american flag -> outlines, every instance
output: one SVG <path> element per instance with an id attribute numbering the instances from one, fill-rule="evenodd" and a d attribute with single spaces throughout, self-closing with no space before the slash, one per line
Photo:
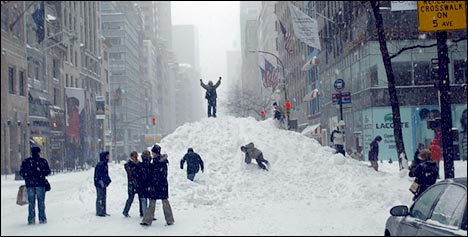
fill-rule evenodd
<path id="1" fill-rule="evenodd" d="M 278 79 L 279 73 L 278 69 L 273 66 L 268 60 L 264 59 L 265 61 L 265 68 L 264 73 L 265 71 L 264 80 L 264 84 L 265 88 L 271 87 L 274 88 L 278 85 Z"/>
<path id="2" fill-rule="evenodd" d="M 280 27 L 284 37 L 283 38 L 285 49 L 289 54 L 292 54 L 294 51 L 292 46 L 293 42 L 293 38 L 291 33 L 288 31 L 286 29 L 283 24 L 279 20 L 280 24 Z"/>

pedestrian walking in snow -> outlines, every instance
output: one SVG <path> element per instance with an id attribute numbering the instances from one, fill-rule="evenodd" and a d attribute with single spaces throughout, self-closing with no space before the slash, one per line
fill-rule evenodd
<path id="1" fill-rule="evenodd" d="M 336 153 L 341 153 L 344 157 L 345 155 L 344 145 L 345 141 L 345 130 L 344 125 L 345 127 L 345 122 L 342 120 L 340 120 L 337 127 L 333 130 L 330 136 L 330 140 L 332 141 L 335 146 Z"/>
<path id="2" fill-rule="evenodd" d="M 110 158 L 108 150 L 100 153 L 100 159 L 99 163 L 95 166 L 94 180 L 94 184 L 96 188 L 97 193 L 96 206 L 96 215 L 101 217 L 110 216 L 106 211 L 106 188 L 111 184 L 111 180 L 108 173 L 108 162 Z"/>
<path id="3" fill-rule="evenodd" d="M 284 114 L 282 108 L 279 106 L 278 106 L 277 102 L 274 102 L 272 106 L 273 106 L 274 119 L 278 121 L 279 123 L 279 127 L 282 128 L 284 123 Z"/>
<path id="4" fill-rule="evenodd" d="M 142 209 L 142 213 L 140 213 L 140 217 L 143 218 L 148 208 L 148 191 L 150 180 L 149 181 L 151 165 L 150 163 L 151 159 L 151 155 L 150 151 L 146 150 L 141 153 L 142 162 L 139 162 L 137 168 L 136 176 L 138 185 L 138 189 L 137 190 Z M 157 220 L 154 217 L 153 220 Z"/>
<path id="5" fill-rule="evenodd" d="M 45 212 L 45 203 L 46 181 L 46 176 L 50 175 L 51 171 L 46 159 L 40 157 L 41 148 L 37 147 L 31 147 L 31 156 L 23 161 L 20 168 L 20 175 L 24 178 L 27 191 L 28 201 L 29 205 L 28 212 L 28 224 L 35 224 L 35 204 L 37 198 L 38 207 L 38 211 L 39 223 L 43 224 L 47 223 L 47 220 Z"/>
<path id="6" fill-rule="evenodd" d="M 173 216 L 172 210 L 168 198 L 168 185 L 167 176 L 168 172 L 167 165 L 168 165 L 167 154 L 161 154 L 161 147 L 156 144 L 151 148 L 153 159 L 150 167 L 148 192 L 147 195 L 150 200 L 148 209 L 144 216 L 143 220 L 140 224 L 144 226 L 148 226 L 151 225 L 153 220 L 156 202 L 157 198 L 162 200 L 163 210 L 165 218 L 167 225 L 171 225 L 175 222 Z"/>
<path id="7" fill-rule="evenodd" d="M 379 145 L 380 141 L 381 143 L 382 137 L 380 136 L 376 136 L 372 142 L 371 141 L 368 157 L 371 164 L 370 167 L 372 167 L 376 170 L 374 171 L 378 171 L 378 163 Z"/>
<path id="8" fill-rule="evenodd" d="M 208 103 L 208 117 L 212 117 L 210 116 L 216 117 L 216 105 L 217 95 L 216 90 L 220 84 L 221 82 L 222 77 L 220 76 L 218 81 L 214 86 L 212 81 L 209 81 L 207 85 L 203 83 L 202 79 L 200 79 L 200 84 L 206 91 L 205 95 L 205 99 L 207 99 Z"/>
<path id="9" fill-rule="evenodd" d="M 436 183 L 438 175 L 438 168 L 436 163 L 437 162 L 431 159 L 431 155 L 432 157 L 431 151 L 427 149 L 422 149 L 418 157 L 421 161 L 415 168 L 414 173 L 410 174 L 410 177 L 415 177 L 415 182 L 420 185 L 414 194 L 413 201 L 417 199 L 427 188 Z"/>
<path id="10" fill-rule="evenodd" d="M 259 168 L 263 169 L 268 171 L 268 168 L 262 163 L 264 163 L 269 166 L 269 161 L 268 161 L 265 159 L 264 159 L 262 151 L 255 147 L 253 142 L 250 142 L 250 143 L 244 146 L 241 146 L 241 151 L 245 153 L 245 163 L 250 164 L 252 159 L 255 159 Z"/>
<path id="11" fill-rule="evenodd" d="M 182 170 L 185 162 L 186 160 L 187 162 L 187 179 L 194 181 L 194 178 L 196 174 L 201 168 L 202 174 L 204 171 L 204 165 L 203 161 L 199 155 L 193 151 L 193 148 L 188 148 L 187 152 L 181 160 L 180 163 L 180 167 Z"/>
<path id="12" fill-rule="evenodd" d="M 136 151 L 132 151 L 130 155 L 130 159 L 125 163 L 124 167 L 126 171 L 128 184 L 127 186 L 128 190 L 128 197 L 122 214 L 126 217 L 130 217 L 129 212 L 135 196 L 138 192 L 139 207 L 140 216 L 143 216 L 143 208 L 142 203 L 140 199 L 139 189 L 138 184 L 139 186 L 138 179 L 138 166 L 140 162 L 138 160 L 138 154 Z"/>

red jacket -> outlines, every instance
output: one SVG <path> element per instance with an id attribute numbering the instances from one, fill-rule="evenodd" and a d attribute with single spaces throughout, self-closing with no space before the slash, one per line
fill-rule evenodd
<path id="1" fill-rule="evenodd" d="M 434 139 L 429 147 L 430 152 L 431 150 L 432 156 L 432 160 L 437 161 L 435 162 L 439 163 L 442 155 L 442 149 L 440 145 L 439 145 Z"/>

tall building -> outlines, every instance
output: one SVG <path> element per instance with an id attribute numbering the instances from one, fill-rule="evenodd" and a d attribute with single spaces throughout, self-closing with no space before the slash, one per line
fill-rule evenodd
<path id="1" fill-rule="evenodd" d="M 132 150 L 140 149 L 143 145 L 141 135 L 146 133 L 145 119 L 146 117 L 145 104 L 141 102 L 141 97 L 144 93 L 142 82 L 140 67 L 141 63 L 140 55 L 143 44 L 140 36 L 142 24 L 142 17 L 135 6 L 130 2 L 102 2 L 101 10 L 102 30 L 104 37 L 110 42 L 109 54 L 110 86 L 113 99 L 113 130 L 115 145 L 115 153 L 124 156 Z"/>
<path id="2" fill-rule="evenodd" d="M 29 155 L 29 120 L 28 115 L 29 111 L 28 102 L 29 95 L 28 91 L 27 72 L 28 67 L 27 60 L 25 28 L 24 18 L 20 18 L 20 13 L 25 10 L 25 1 L 19 1 L 17 2 L 9 2 L 1 6 L 1 46 L 2 50 L 1 57 L 1 125 L 1 172 L 9 174 L 19 170 L 22 160 Z"/>

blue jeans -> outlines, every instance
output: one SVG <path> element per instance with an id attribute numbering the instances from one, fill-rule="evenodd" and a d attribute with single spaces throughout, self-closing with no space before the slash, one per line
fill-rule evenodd
<path id="1" fill-rule="evenodd" d="M 140 205 L 142 213 L 142 216 L 141 214 L 140 212 L 140 217 L 144 217 L 144 215 L 145 215 L 148 208 L 148 198 L 139 198 Z"/>
<path id="2" fill-rule="evenodd" d="M 187 173 L 187 179 L 188 179 L 192 181 L 194 181 L 194 176 L 195 178 L 196 173 L 190 173 L 192 174 Z"/>
<path id="3" fill-rule="evenodd" d="M 133 187 L 132 185 L 128 185 L 128 200 L 127 198 L 126 204 L 124 208 L 123 213 L 124 215 L 128 215 L 129 211 L 131 207 L 132 202 L 133 204 L 134 197 L 136 193 L 134 192 Z M 138 198 L 139 202 L 139 208 L 140 216 L 143 216 L 144 214 L 142 206 L 141 198 Z M 140 194 L 138 194 L 138 197 L 140 197 Z"/>
<path id="4" fill-rule="evenodd" d="M 34 224 L 35 222 L 35 207 L 36 199 L 37 197 L 39 216 L 39 222 L 42 223 L 46 223 L 47 220 L 45 212 L 45 187 L 30 187 L 28 188 L 27 189 L 29 206 L 28 223 L 29 224 Z"/>
<path id="5" fill-rule="evenodd" d="M 106 214 L 106 187 L 102 188 L 100 187 L 96 187 L 97 194 L 96 205 L 96 215 L 105 216 Z"/>

